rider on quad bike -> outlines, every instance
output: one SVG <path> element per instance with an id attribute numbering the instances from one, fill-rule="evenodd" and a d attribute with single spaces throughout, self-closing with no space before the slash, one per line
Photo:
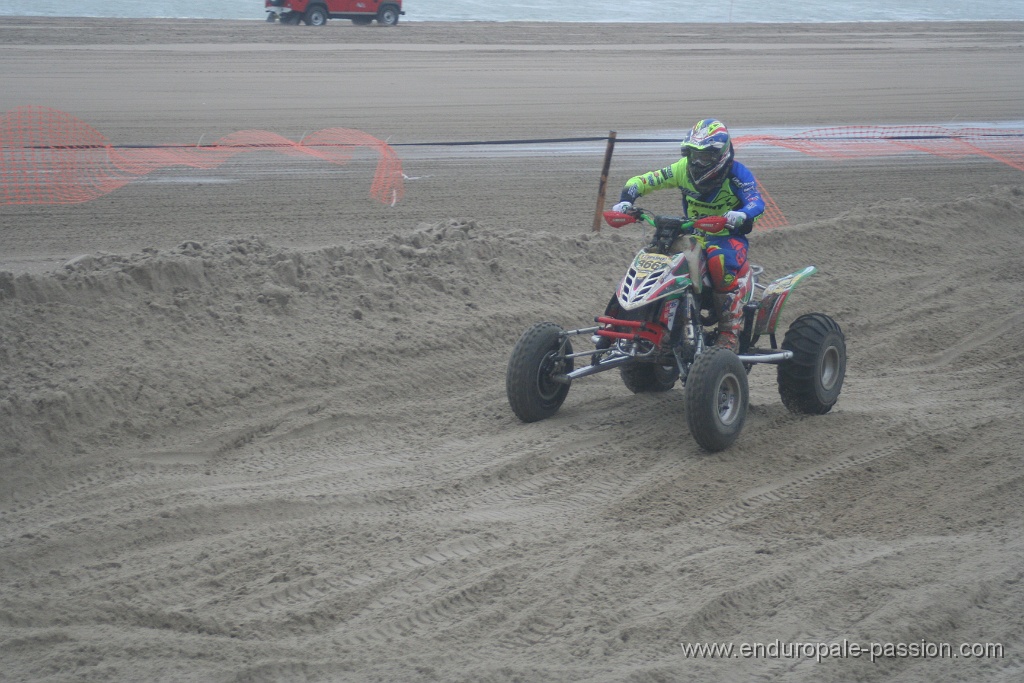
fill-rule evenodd
<path id="1" fill-rule="evenodd" d="M 668 167 L 636 176 L 627 181 L 613 210 L 628 214 L 636 200 L 652 191 L 667 188 L 680 188 L 684 219 L 697 219 L 712 216 L 725 216 L 728 225 L 720 231 L 703 237 L 709 275 L 712 281 L 713 301 L 719 319 L 716 346 L 739 352 L 739 334 L 743 324 L 743 304 L 750 296 L 752 281 L 747 256 L 748 242 L 746 236 L 752 229 L 754 220 L 765 211 L 753 172 L 735 160 L 729 131 L 721 121 L 702 118 L 691 130 L 681 144 L 681 159 Z"/>
<path id="2" fill-rule="evenodd" d="M 506 371 L 506 390 L 510 406 L 517 417 L 528 424 L 556 415 L 575 380 L 617 368 L 627 389 L 635 394 L 668 391 L 682 382 L 687 426 L 697 445 L 714 453 L 730 447 L 740 435 L 749 407 L 748 371 L 758 364 L 776 365 L 778 388 L 783 404 L 794 413 L 821 415 L 830 411 L 840 395 L 846 368 L 846 341 L 839 324 L 825 313 L 804 313 L 791 323 L 780 346 L 775 334 L 782 308 L 797 284 L 818 270 L 813 264 L 762 285 L 759 280 L 764 268 L 747 262 L 747 235 L 765 208 L 752 173 L 735 161 L 728 131 L 719 121 L 700 120 L 682 144 L 683 158 L 671 166 L 629 179 L 614 210 L 603 212 L 604 221 L 616 229 L 636 223 L 654 228 L 654 238 L 636 252 L 604 312 L 586 326 L 567 330 L 553 321 L 538 322 L 525 330 L 513 348 Z M 685 219 L 659 215 L 631 203 L 651 190 L 674 186 L 682 190 Z M 574 350 L 573 340 L 588 337 L 596 349 Z M 758 346 L 766 338 L 771 347 Z"/>

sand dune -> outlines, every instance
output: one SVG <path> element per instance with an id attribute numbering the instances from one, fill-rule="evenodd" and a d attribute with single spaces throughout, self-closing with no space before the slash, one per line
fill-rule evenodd
<path id="1" fill-rule="evenodd" d="M 637 230 L 589 232 L 599 157 L 407 160 L 407 196 L 396 208 L 377 206 L 365 195 L 373 165 L 336 170 L 268 155 L 205 174 L 171 169 L 85 205 L 0 207 L 4 271 L 0 276 L 0 648 L 4 680 L 315 681 L 1017 681 L 1024 671 L 1021 419 L 1023 408 L 1024 183 L 1019 171 L 997 161 L 914 156 L 846 161 L 765 159 L 759 173 L 792 225 L 752 236 L 752 258 L 775 277 L 812 263 L 820 269 L 787 305 L 783 326 L 804 311 L 826 311 L 841 323 L 850 349 L 847 381 L 835 410 L 822 417 L 798 417 L 781 406 L 772 368 L 753 369 L 751 415 L 735 447 L 710 456 L 687 435 L 680 387 L 663 395 L 631 395 L 614 372 L 577 381 L 556 418 L 525 426 L 512 415 L 504 394 L 504 366 L 519 332 L 539 320 L 582 326 L 601 310 L 640 238 Z M 686 658 L 680 643 L 839 643 L 1000 643 L 1003 658 Z M 881 55 L 959 35 L 983 47 L 958 53 L 974 68 L 1022 56 L 999 36 L 1019 36 L 1019 26 L 916 27 L 910 37 L 868 26 Z M 2 31 L 23 37 L 0 48 L 0 58 L 58 63 L 73 29 L 4 21 Z M 88 114 L 99 129 L 162 132 L 161 124 L 79 93 L 42 103 Z M 482 132 L 499 133 L 497 117 L 527 129 L 530 116 L 503 104 L 463 114 Z M 107 42 L 182 44 L 176 24 L 159 22 Z M 518 97 L 527 101 L 545 86 L 509 55 Z M 991 94 L 978 119 L 1008 107 L 998 81 L 970 85 Z M 939 103 L 956 88 L 937 76 L 916 100 Z M 647 164 L 647 158 L 616 159 L 614 186 Z M 412 131 L 425 124 L 391 110 L 379 124 Z M 193 102 L 190 117 L 164 133 L 171 137 L 208 116 Z M 169 84 L 191 57 L 150 74 Z M 419 34 L 363 32 L 436 44 L 425 26 Z M 834 121 L 857 117 L 839 101 L 822 115 Z M 279 131 L 310 108 L 273 115 Z M 604 130 L 635 115 L 615 105 Z M 228 44 L 253 29 L 219 26 Z M 650 203 L 670 213 L 677 197 L 657 196 Z M 216 105 L 240 119 L 256 115 L 229 103 Z M 382 56 L 381 78 L 402 64 Z M 745 117 L 786 119 L 778 108 Z M 234 62 L 205 56 L 209 71 Z M 98 75 L 97 89 L 113 88 L 113 76 Z M 816 54 L 851 64 L 822 46 Z M 654 163 L 674 150 L 651 149 Z M 495 35 L 514 45 L 513 29 Z"/>

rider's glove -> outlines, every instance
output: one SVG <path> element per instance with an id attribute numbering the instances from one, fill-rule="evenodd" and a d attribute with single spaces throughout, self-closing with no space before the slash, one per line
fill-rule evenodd
<path id="1" fill-rule="evenodd" d="M 744 223 L 747 219 L 747 215 L 743 212 L 739 211 L 728 211 L 724 216 L 729 227 L 734 228 L 738 227 Z"/>
<path id="2" fill-rule="evenodd" d="M 623 201 L 618 203 L 612 207 L 612 211 L 623 213 L 627 213 L 634 208 L 633 207 L 632 203 L 627 201 Z"/>

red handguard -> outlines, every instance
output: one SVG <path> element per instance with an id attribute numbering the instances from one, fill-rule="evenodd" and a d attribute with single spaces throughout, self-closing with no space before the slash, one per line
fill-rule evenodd
<path id="1" fill-rule="evenodd" d="M 717 233 L 723 230 L 727 227 L 727 219 L 723 216 L 711 216 L 695 220 L 694 225 L 694 229 L 703 232 L 711 234 Z"/>
<path id="2" fill-rule="evenodd" d="M 614 228 L 620 228 L 626 225 L 637 222 L 637 218 L 625 213 L 610 210 L 603 212 L 603 218 L 607 224 Z"/>

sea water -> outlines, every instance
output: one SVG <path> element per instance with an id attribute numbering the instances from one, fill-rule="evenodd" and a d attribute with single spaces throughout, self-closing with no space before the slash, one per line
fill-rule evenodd
<path id="1" fill-rule="evenodd" d="M 715 22 L 843 22 L 1024 20 L 1024 0 L 841 0 L 683 0 L 578 0 L 568 3 L 545 0 L 520 0 L 508 3 L 491 0 L 404 0 L 405 21 L 453 21 L 636 22 L 710 23 Z M 263 0 L 0 0 L 0 16 L 65 16 L 131 18 L 189 18 L 263 20 L 265 16 Z"/>

